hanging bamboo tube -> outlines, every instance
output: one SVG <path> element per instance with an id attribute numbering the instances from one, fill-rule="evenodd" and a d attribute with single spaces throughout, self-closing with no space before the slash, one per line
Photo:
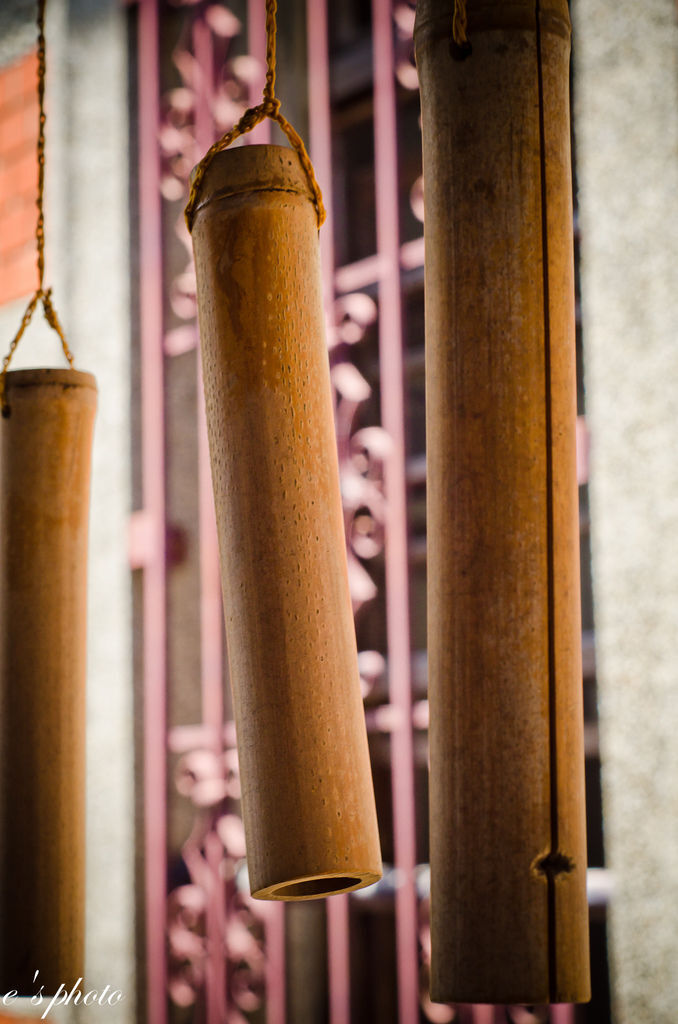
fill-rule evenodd
<path id="1" fill-rule="evenodd" d="M 0 816 L 0 991 L 34 995 L 43 984 L 43 994 L 54 994 L 62 983 L 70 988 L 83 973 L 84 931 L 84 854 L 86 599 L 88 514 L 91 441 L 96 404 L 96 385 L 92 375 L 72 370 L 34 369 L 9 372 L 6 377 L 7 415 L 0 418 Z"/>
<path id="2" fill-rule="evenodd" d="M 429 627 L 432 997 L 438 1001 L 530 1004 L 589 999 L 577 489 L 575 466 L 575 348 L 568 78 L 570 30 L 566 0 L 467 0 L 469 55 L 463 37 L 454 39 L 451 0 L 419 0 L 414 38 L 421 91 L 425 194 Z"/>
<path id="3" fill-rule="evenodd" d="M 349 592 L 321 290 L 316 213 L 304 168 L 294 150 L 276 146 L 249 146 L 217 153 L 206 171 L 191 231 L 195 255 L 205 395 L 219 538 L 229 662 L 236 721 L 250 884 L 253 896 L 270 899 L 307 899 L 362 887 L 381 877 L 380 853 Z"/>

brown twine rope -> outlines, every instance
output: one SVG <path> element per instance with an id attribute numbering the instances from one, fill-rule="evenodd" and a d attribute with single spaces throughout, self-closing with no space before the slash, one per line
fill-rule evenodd
<path id="1" fill-rule="evenodd" d="M 190 232 L 192 228 L 196 206 L 205 174 L 215 154 L 224 150 L 236 139 L 250 131 L 267 117 L 278 123 L 299 156 L 312 192 L 317 213 L 318 227 L 322 225 L 326 215 L 321 193 L 310 158 L 301 138 L 293 127 L 280 112 L 280 100 L 275 97 L 276 59 L 276 0 L 266 0 L 266 23 L 267 45 L 266 59 L 267 69 L 262 102 L 258 105 L 247 110 L 233 128 L 211 146 L 193 172 L 188 203 L 185 209 L 185 218 Z"/>
<path id="2" fill-rule="evenodd" d="M 19 328 L 3 361 L 0 373 L 0 408 L 4 417 L 9 416 L 9 407 L 6 400 L 6 375 L 13 355 L 26 329 L 39 302 L 42 303 L 44 316 L 50 326 L 59 336 L 64 354 L 71 368 L 74 368 L 74 358 L 69 348 L 61 325 L 51 300 L 52 288 L 44 289 L 45 241 L 44 218 L 45 147 L 45 133 L 46 117 L 44 106 L 46 67 L 46 43 L 44 29 L 46 0 L 38 0 L 37 26 L 38 34 L 37 58 L 38 62 L 37 88 L 39 111 L 39 128 L 37 145 L 38 185 L 36 202 L 38 213 L 35 236 L 37 253 L 38 285 L 26 308 Z"/>
<path id="3" fill-rule="evenodd" d="M 468 46 L 467 27 L 467 19 L 466 4 L 465 0 L 455 0 L 453 19 L 453 38 L 458 47 L 462 49 Z"/>
<path id="4" fill-rule="evenodd" d="M 452 23 L 452 39 L 450 45 L 450 51 L 452 58 L 458 61 L 463 61 L 472 54 L 472 47 L 467 34 L 467 21 L 466 0 L 454 0 L 454 7 Z"/>

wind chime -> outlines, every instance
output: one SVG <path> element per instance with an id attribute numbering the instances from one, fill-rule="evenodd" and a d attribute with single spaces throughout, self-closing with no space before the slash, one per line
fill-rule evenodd
<path id="1" fill-rule="evenodd" d="M 96 384 L 93 376 L 73 369 L 73 358 L 44 281 L 45 67 L 44 0 L 38 4 L 38 98 L 39 102 L 37 258 L 38 284 L 0 371 L 0 743 L 0 992 L 54 994 L 63 983 L 69 989 L 83 974 L 85 881 L 84 858 L 86 611 L 86 573 L 91 442 L 96 405 Z M 70 368 L 8 371 L 10 360 L 39 303 L 49 324 L 58 335 Z"/>
<path id="2" fill-rule="evenodd" d="M 577 486 L 575 467 L 575 373 L 572 214 L 568 81 L 570 27 L 566 0 L 467 0 L 418 0 L 414 42 L 421 89 L 425 198 L 426 265 L 428 564 L 432 973 L 432 996 L 436 1001 L 523 1003 L 586 1001 L 589 992 Z"/>
<path id="3" fill-rule="evenodd" d="M 302 900 L 360 888 L 381 877 L 381 860 L 348 583 L 328 359 L 326 350 L 317 231 L 324 218 L 321 194 L 302 140 L 281 113 L 275 93 L 275 2 L 266 0 L 267 72 L 262 104 L 247 111 L 235 127 L 212 146 L 194 172 L 186 215 L 194 247 L 205 398 L 219 542 L 229 664 L 235 712 L 250 887 L 255 898 Z M 255 144 L 227 151 L 228 145 L 268 116 L 280 125 L 294 148 Z"/>

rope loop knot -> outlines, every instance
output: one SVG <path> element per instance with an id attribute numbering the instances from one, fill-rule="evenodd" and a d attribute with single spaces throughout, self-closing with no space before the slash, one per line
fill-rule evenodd
<path id="1" fill-rule="evenodd" d="M 190 193 L 184 216 L 190 233 L 192 226 L 204 176 L 214 156 L 225 149 L 239 137 L 251 131 L 264 119 L 269 118 L 278 124 L 298 154 L 312 193 L 319 227 L 323 224 L 326 214 L 321 193 L 310 158 L 302 139 L 281 112 L 281 102 L 275 95 L 276 61 L 276 0 L 266 0 L 267 66 L 266 79 L 261 103 L 246 110 L 237 123 L 210 147 L 194 170 L 191 179 Z"/>
<path id="2" fill-rule="evenodd" d="M 261 105 L 262 110 L 264 111 L 264 115 L 277 121 L 280 113 L 281 101 L 276 97 L 272 97 L 270 98 L 266 98 Z"/>
<path id="3" fill-rule="evenodd" d="M 74 369 L 74 358 L 67 343 L 64 332 L 52 303 L 51 296 L 52 288 L 44 289 L 40 286 L 32 296 L 26 308 L 19 328 L 12 341 L 8 352 L 3 361 L 0 373 L 0 411 L 6 419 L 9 415 L 9 408 L 6 396 L 6 377 L 12 357 L 23 335 L 31 320 L 38 303 L 42 303 L 44 319 L 60 338 L 63 352 L 71 368 Z"/>
<path id="4" fill-rule="evenodd" d="M 11 359 L 28 325 L 39 302 L 42 303 L 44 317 L 48 324 L 59 336 L 64 354 L 71 368 L 74 368 L 74 358 L 67 343 L 64 332 L 52 303 L 52 288 L 43 288 L 45 259 L 44 202 L 45 158 L 45 135 L 46 117 L 44 106 L 46 67 L 46 43 L 44 31 L 46 0 L 38 0 L 37 26 L 38 34 L 37 54 L 38 58 L 37 87 L 39 114 L 39 128 L 37 144 L 38 185 L 36 201 L 38 213 L 35 233 L 38 279 L 38 286 L 27 305 L 18 330 L 3 361 L 0 373 L 0 410 L 3 417 L 7 418 L 10 412 L 6 397 L 6 377 Z"/>
<path id="5" fill-rule="evenodd" d="M 467 29 L 468 21 L 466 7 L 466 0 L 455 0 L 454 5 L 452 32 L 452 38 L 450 46 L 450 51 L 453 58 L 460 61 L 464 60 L 471 55 L 472 47 L 467 35 Z"/>

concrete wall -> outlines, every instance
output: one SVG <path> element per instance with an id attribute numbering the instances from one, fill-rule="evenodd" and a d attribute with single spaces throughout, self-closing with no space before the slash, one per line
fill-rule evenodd
<path id="1" fill-rule="evenodd" d="M 52 0 L 47 6 L 48 84 L 46 239 L 47 243 L 46 284 L 54 286 L 53 301 L 65 329 L 78 368 L 94 372 L 99 384 L 99 407 L 95 428 L 90 537 L 87 768 L 87 907 L 86 986 L 100 991 L 107 984 L 125 993 L 117 1008 L 88 1009 L 74 1016 L 50 1013 L 49 1019 L 128 1024 L 135 1019 L 134 936 L 134 840 L 132 674 L 130 577 L 126 555 L 127 518 L 130 510 L 129 354 L 130 350 L 129 277 L 128 125 L 126 12 L 119 0 Z M 2 0 L 0 20 L 0 64 L 8 62 L 34 44 L 34 2 Z M 57 339 L 36 313 L 35 322 L 24 337 L 11 366 L 65 365 Z M 20 321 L 24 301 L 0 309 L 0 348 L 3 356 Z"/>
<path id="2" fill-rule="evenodd" d="M 581 218 L 582 294 L 587 409 L 592 437 L 591 494 L 593 562 L 606 856 L 614 874 L 615 888 L 610 915 L 610 948 L 615 1019 L 620 1024 L 673 1024 L 678 1013 L 678 486 L 678 30 L 676 0 L 573 0 L 575 112 Z"/>

